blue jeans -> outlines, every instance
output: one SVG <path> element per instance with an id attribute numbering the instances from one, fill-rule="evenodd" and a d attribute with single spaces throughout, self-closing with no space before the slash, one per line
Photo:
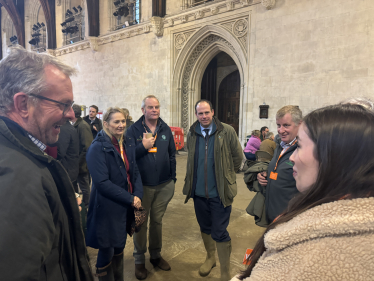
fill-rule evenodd
<path id="1" fill-rule="evenodd" d="M 244 152 L 245 155 L 247 160 L 256 161 L 256 157 L 255 154 L 253 154 L 249 152 Z"/>

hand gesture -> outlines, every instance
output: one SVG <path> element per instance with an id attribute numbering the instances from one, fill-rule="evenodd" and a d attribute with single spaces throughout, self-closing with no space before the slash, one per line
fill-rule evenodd
<path id="1" fill-rule="evenodd" d="M 134 196 L 134 200 L 132 204 L 133 207 L 137 209 L 139 209 L 141 206 L 141 200 L 136 196 Z"/>
<path id="2" fill-rule="evenodd" d="M 258 173 L 257 176 L 258 182 L 259 182 L 261 186 L 265 187 L 266 186 L 268 182 L 266 176 L 267 178 L 267 173 L 265 170 L 264 172 Z"/>
<path id="3" fill-rule="evenodd" d="M 93 129 L 97 131 L 97 129 L 95 125 L 93 125 Z"/>
<path id="4" fill-rule="evenodd" d="M 83 210 L 82 209 L 80 205 L 81 205 L 82 201 L 83 200 L 79 197 L 76 198 L 78 207 L 79 207 L 79 211 Z"/>
<path id="5" fill-rule="evenodd" d="M 142 143 L 144 147 L 144 148 L 148 150 L 148 149 L 152 148 L 155 142 L 155 138 L 154 137 L 150 138 L 148 138 L 147 140 L 146 135 L 144 132 L 143 135 Z"/>

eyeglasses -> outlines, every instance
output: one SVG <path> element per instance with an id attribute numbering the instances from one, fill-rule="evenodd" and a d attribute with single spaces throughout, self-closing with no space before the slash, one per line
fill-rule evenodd
<path id="1" fill-rule="evenodd" d="M 63 116 L 65 116 L 65 115 L 69 109 L 73 106 L 74 102 L 73 100 L 71 103 L 62 103 L 62 102 L 47 98 L 47 97 L 42 96 L 33 94 L 30 94 L 28 95 L 39 99 L 44 100 L 50 101 L 64 106 L 63 111 Z"/>

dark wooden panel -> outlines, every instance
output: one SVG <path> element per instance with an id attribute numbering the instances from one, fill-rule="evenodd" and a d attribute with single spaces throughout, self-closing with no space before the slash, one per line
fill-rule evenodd
<path id="1" fill-rule="evenodd" d="M 216 98 L 217 70 L 217 59 L 216 57 L 212 59 L 212 60 L 207 67 L 204 73 L 201 85 L 201 99 L 205 99 L 210 101 L 212 104 L 214 109 L 216 105 Z"/>
<path id="2" fill-rule="evenodd" d="M 89 36 L 94 36 L 96 37 L 100 35 L 100 30 L 99 11 L 99 0 L 87 0 L 87 8 L 88 20 Z"/>
<path id="3" fill-rule="evenodd" d="M 152 16 L 163 17 L 166 15 L 166 0 L 152 0 Z"/>
<path id="4" fill-rule="evenodd" d="M 14 25 L 17 35 L 18 40 L 18 44 L 24 47 L 25 47 L 25 36 L 24 15 L 24 0 L 21 0 L 17 1 L 17 5 L 11 0 L 0 0 L 0 4 L 4 6 L 4 7 L 8 13 Z"/>
<path id="5" fill-rule="evenodd" d="M 56 27 L 55 6 L 55 0 L 39 0 L 41 4 L 45 17 L 47 29 L 47 49 L 56 49 L 57 45 L 56 40 Z"/>
<path id="6" fill-rule="evenodd" d="M 235 71 L 226 77 L 221 83 L 219 89 L 218 100 L 218 104 L 219 112 L 218 117 L 221 121 L 230 125 L 234 128 L 238 135 L 239 129 L 239 118 L 240 96 L 240 76 L 239 71 Z"/>

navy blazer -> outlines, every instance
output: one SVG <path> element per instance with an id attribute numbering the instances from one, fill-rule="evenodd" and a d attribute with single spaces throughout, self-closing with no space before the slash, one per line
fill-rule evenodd
<path id="1" fill-rule="evenodd" d="M 135 151 L 134 147 L 128 147 L 125 142 L 125 149 L 129 164 L 130 179 L 133 187 L 133 194 L 128 193 L 127 175 L 123 160 L 108 136 L 103 130 L 99 132 L 89 148 L 86 158 L 89 171 L 92 177 L 92 187 L 88 213 L 87 218 L 87 227 L 86 242 L 87 246 L 98 249 L 112 247 L 120 248 L 125 246 L 127 234 L 126 227 L 127 211 L 132 209 L 133 198 L 136 196 L 142 199 L 143 193 L 143 188 L 135 157 Z"/>

